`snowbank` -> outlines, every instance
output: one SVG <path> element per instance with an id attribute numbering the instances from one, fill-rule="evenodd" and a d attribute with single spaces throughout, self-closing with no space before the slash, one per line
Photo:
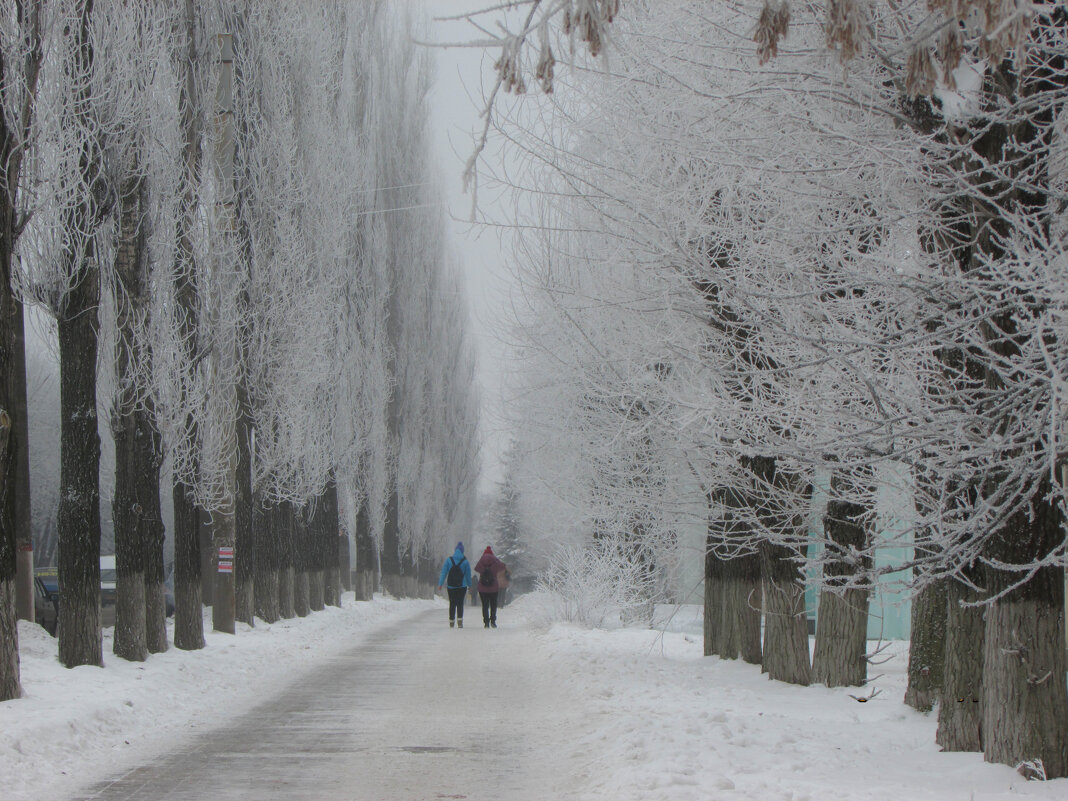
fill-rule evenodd
<path id="1" fill-rule="evenodd" d="M 934 742 L 936 714 L 924 715 L 902 704 L 907 674 L 907 642 L 892 642 L 880 655 L 888 660 L 870 670 L 874 680 L 868 688 L 798 687 L 768 680 L 755 665 L 704 657 L 700 607 L 659 607 L 655 620 L 660 629 L 587 630 L 568 623 L 552 623 L 542 638 L 555 659 L 576 663 L 572 671 L 580 693 L 589 699 L 588 719 L 593 729 L 582 737 L 580 749 L 589 759 L 583 798 L 687 801 L 740 799 L 804 801 L 898 800 L 977 801 L 1029 798 L 1068 799 L 1068 780 L 1029 783 L 1009 767 L 984 763 L 980 754 L 940 753 Z M 545 620 L 546 601 L 534 597 L 521 599 L 511 608 L 531 620 Z M 879 691 L 870 701 L 857 701 L 873 691 Z"/>
<path id="2" fill-rule="evenodd" d="M 142 663 L 125 662 L 111 654 L 111 628 L 104 632 L 105 669 L 93 667 L 63 668 L 56 659 L 56 641 L 38 625 L 19 622 L 23 698 L 0 705 L 0 796 L 7 801 L 30 801 L 63 797 L 120 769 L 171 749 L 199 731 L 214 726 L 253 705 L 318 658 L 353 647 L 363 637 L 383 625 L 423 611 L 438 602 L 382 600 L 356 604 L 351 593 L 344 594 L 342 608 L 331 607 L 307 617 L 268 625 L 258 620 L 255 629 L 240 623 L 235 637 L 211 631 L 210 609 L 206 611 L 206 649 L 192 653 L 173 648 Z"/>

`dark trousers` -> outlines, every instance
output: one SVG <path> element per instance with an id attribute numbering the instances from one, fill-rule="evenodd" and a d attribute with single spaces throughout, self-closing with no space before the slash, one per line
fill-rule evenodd
<path id="1" fill-rule="evenodd" d="M 449 619 L 451 621 L 457 618 L 463 620 L 464 602 L 467 588 L 463 587 L 456 588 L 448 587 L 449 603 Z"/>
<path id="2" fill-rule="evenodd" d="M 496 615 L 498 603 L 498 592 L 483 592 L 479 592 L 482 604 L 482 611 L 484 623 L 496 623 Z"/>

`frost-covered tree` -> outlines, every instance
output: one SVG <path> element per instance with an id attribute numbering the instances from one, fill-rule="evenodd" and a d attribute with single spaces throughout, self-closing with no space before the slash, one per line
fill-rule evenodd
<path id="1" fill-rule="evenodd" d="M 613 265 L 578 254 L 608 277 L 622 261 L 686 280 L 664 297 L 663 325 L 674 334 L 673 311 L 690 306 L 709 318 L 711 331 L 689 333 L 692 374 L 707 385 L 668 381 L 671 405 L 697 424 L 713 503 L 742 521 L 726 529 L 728 542 L 786 542 L 812 479 L 826 480 L 831 491 L 821 556 L 824 589 L 861 598 L 880 577 L 872 556 L 896 540 L 873 525 L 873 495 L 904 464 L 918 519 L 912 534 L 917 587 L 944 575 L 970 586 L 987 608 L 981 694 L 985 756 L 1052 776 L 1065 774 L 1065 700 L 1063 676 L 1063 524 L 1059 481 L 1061 420 L 1055 398 L 1060 365 L 1060 241 L 1056 158 L 1064 66 L 1064 9 L 1056 4 L 932 3 L 930 11 L 895 4 L 841 2 L 807 5 L 767 2 L 724 7 L 626 5 L 611 26 L 613 71 L 583 75 L 580 104 L 563 103 L 561 78 L 555 77 L 555 117 L 608 145 L 575 153 L 575 133 L 556 138 L 550 126 L 520 140 L 534 156 L 564 176 L 563 218 L 573 234 L 549 261 L 555 270 L 583 231 L 607 238 Z M 502 81 L 549 62 L 524 56 L 529 26 L 503 38 Z M 738 469 L 756 456 L 813 478 L 782 487 Z M 570 4 L 531 4 L 529 9 L 561 12 L 538 29 L 544 43 L 571 29 Z M 618 285 L 608 278 L 573 327 L 589 340 L 595 310 L 619 295 Z M 777 502 L 781 529 L 759 511 L 763 497 Z M 594 224 L 568 207 L 575 195 L 588 200 Z M 841 653 L 863 666 L 863 634 Z"/>

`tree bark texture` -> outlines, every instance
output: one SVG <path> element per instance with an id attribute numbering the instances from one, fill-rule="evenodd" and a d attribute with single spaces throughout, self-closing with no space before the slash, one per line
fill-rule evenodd
<path id="1" fill-rule="evenodd" d="M 351 547 L 350 538 L 347 533 L 343 532 L 339 534 L 337 546 L 338 574 L 342 592 L 352 592 L 354 588 L 352 579 L 351 558 Z"/>
<path id="2" fill-rule="evenodd" d="M 381 579 L 383 589 L 392 595 L 399 597 L 401 593 L 400 586 L 400 556 L 399 511 L 399 496 L 395 478 L 387 502 L 386 517 L 384 522 L 382 540 L 382 547 L 380 555 Z"/>
<path id="3" fill-rule="evenodd" d="M 57 321 L 60 359 L 61 445 L 61 470 L 57 525 L 59 537 L 58 578 L 62 593 L 58 629 L 60 662 L 66 667 L 103 664 L 100 619 L 100 520 L 99 471 L 100 449 L 96 409 L 97 307 L 99 296 L 99 274 L 87 261 L 79 266 L 77 282 L 67 296 L 64 310 Z"/>
<path id="4" fill-rule="evenodd" d="M 930 583 L 921 589 L 912 601 L 908 674 L 908 684 L 904 699 L 906 704 L 922 712 L 930 712 L 940 697 L 944 672 L 947 626 L 947 593 L 945 580 L 940 579 Z"/>
<path id="5" fill-rule="evenodd" d="M 865 553 L 868 545 L 866 522 L 869 510 L 863 505 L 835 497 L 839 477 L 836 473 L 832 478 L 831 495 L 824 520 L 827 543 L 823 575 L 826 588 L 820 594 L 813 662 L 813 681 L 830 687 L 845 686 L 862 686 L 867 680 L 867 627 L 870 593 L 866 587 L 847 587 L 849 581 L 870 567 Z"/>
<path id="6" fill-rule="evenodd" d="M 1058 566 L 1041 567 L 1033 576 L 987 567 L 988 590 L 996 596 L 1007 590 L 986 611 L 986 633 L 983 657 L 983 712 L 984 754 L 987 761 L 1025 767 L 1026 771 L 1049 778 L 1068 777 L 1068 690 L 1066 686 L 1065 597 L 1064 569 Z M 1024 509 L 1018 511 L 986 546 L 984 556 L 999 564 L 1025 564 L 1048 555 L 1063 542 L 1063 517 L 1047 482 Z"/>
<path id="7" fill-rule="evenodd" d="M 713 492 L 714 518 L 709 522 L 708 547 L 721 558 L 711 565 L 717 574 L 713 586 L 713 615 L 711 622 L 710 646 L 715 654 L 725 659 L 741 658 L 752 664 L 761 664 L 761 640 L 760 636 L 761 600 L 760 558 L 758 553 L 743 550 L 751 532 L 744 520 L 746 498 L 745 493 L 735 488 L 723 488 Z"/>
<path id="8" fill-rule="evenodd" d="M 779 532 L 784 539 L 777 543 L 763 538 L 758 545 L 763 586 L 764 631 L 763 670 L 773 679 L 806 686 L 811 682 L 811 663 L 809 646 L 808 619 L 805 598 L 805 579 L 801 565 L 807 556 L 809 535 L 806 516 L 798 511 L 782 510 L 770 491 L 774 490 L 783 498 L 796 498 L 807 509 L 811 500 L 811 483 L 799 474 L 780 470 L 774 457 L 756 456 L 747 461 L 753 476 L 753 505 L 762 524 L 767 531 Z"/>
<path id="9" fill-rule="evenodd" d="M 88 0 L 77 7 L 78 18 L 69 20 L 63 34 L 72 40 L 64 68 L 73 88 L 61 123 L 78 131 L 80 138 L 79 168 L 83 185 L 76 203 L 64 211 L 62 225 L 71 238 L 66 245 L 64 272 L 69 289 L 56 305 L 60 365 L 61 463 L 57 525 L 59 540 L 58 580 L 62 590 L 58 628 L 60 662 L 67 667 L 102 664 L 102 641 L 100 625 L 100 575 L 99 442 L 96 395 L 97 340 L 100 275 L 91 233 L 99 223 L 106 193 L 101 180 L 101 143 L 93 123 L 88 76 L 93 72 L 94 54 L 91 37 L 92 1 Z"/>
<path id="10" fill-rule="evenodd" d="M 246 382 L 242 380 L 239 395 L 239 407 L 243 410 L 237 424 L 238 459 L 236 476 L 235 519 L 235 562 L 234 566 L 235 594 L 235 619 L 254 627 L 256 603 L 254 587 L 257 563 L 256 544 L 257 539 L 253 532 L 254 516 L 254 503 L 252 487 L 252 445 L 253 431 L 251 419 L 247 411 L 248 405 Z"/>
<path id="11" fill-rule="evenodd" d="M 194 650 L 203 648 L 205 644 L 203 628 L 200 538 L 200 512 L 194 501 L 194 489 L 180 480 L 175 480 L 173 487 L 175 554 L 174 578 L 175 584 L 175 602 L 174 639 L 176 647 L 185 650 Z"/>
<path id="12" fill-rule="evenodd" d="M 985 635 L 985 608 L 965 605 L 979 600 L 981 596 L 976 590 L 959 581 L 947 579 L 945 583 L 945 638 L 942 682 L 939 704 L 936 743 L 945 751 L 983 751 L 983 658 Z"/>
<path id="13" fill-rule="evenodd" d="M 704 593 L 703 624 L 704 656 L 710 656 L 717 653 L 720 638 L 718 613 L 720 605 L 719 600 L 721 588 L 722 560 L 716 555 L 712 548 L 711 535 L 706 542 L 706 548 L 704 568 Z"/>
<path id="14" fill-rule="evenodd" d="M 15 612 L 15 543 L 12 505 L 7 501 L 13 481 L 11 466 L 12 419 L 5 409 L 0 405 L 0 499 L 4 503 L 0 510 L 0 702 L 21 697 L 17 620 Z"/>
<path id="15" fill-rule="evenodd" d="M 158 505 L 158 484 L 157 438 L 153 436 L 151 420 L 141 405 L 143 393 L 137 385 L 137 374 L 150 357 L 137 329 L 147 314 L 148 301 L 146 237 L 142 222 L 145 187 L 135 164 L 130 171 L 136 176 L 121 183 L 118 213 L 118 238 L 114 263 L 113 301 L 116 309 L 116 383 L 111 422 L 116 458 L 113 511 L 116 565 L 116 607 L 113 651 L 118 657 L 133 661 L 144 661 L 148 656 L 145 560 L 150 524 L 146 510 Z M 155 505 L 144 498 L 150 491 L 157 494 Z"/>
<path id="16" fill-rule="evenodd" d="M 301 544 L 305 555 L 308 581 L 308 601 L 309 611 L 322 611 L 325 607 L 325 564 L 326 558 L 324 538 L 325 518 L 325 506 L 324 499 L 321 494 L 307 510 L 309 517 L 304 539 Z"/>
<path id="17" fill-rule="evenodd" d="M 13 119 L 7 114 L 0 114 L 0 702 L 18 697 L 21 692 L 16 618 L 34 621 L 33 584 L 33 561 L 28 448 L 28 427 L 23 307 L 11 290 L 12 260 L 16 237 L 18 197 L 26 142 L 29 138 L 42 54 L 39 5 L 33 4 L 15 18 L 14 33 L 26 47 L 23 66 L 25 82 L 21 105 Z M 9 67 L 0 53 L 0 84 L 7 84 Z"/>
<path id="18" fill-rule="evenodd" d="M 811 683 L 811 670 L 804 576 L 796 554 L 792 549 L 765 541 L 760 544 L 761 570 L 763 585 L 765 631 L 763 655 L 763 669 L 771 679 L 806 686 Z"/>
<path id="19" fill-rule="evenodd" d="M 1 271 L 0 279 L 6 282 L 0 297 L 0 304 L 10 304 L 10 321 L 0 322 L 0 333 L 9 323 L 11 340 L 9 354 L 0 357 L 0 375 L 7 375 L 7 393 L 0 401 L 0 408 L 7 408 L 12 419 L 10 454 L 13 486 L 9 501 L 13 508 L 15 547 L 15 600 L 17 618 L 34 622 L 34 558 L 32 532 L 29 455 L 28 412 L 25 349 L 25 329 L 23 307 L 10 292 L 6 271 Z M 0 259 L 10 258 L 10 254 L 0 253 Z M 0 311 L 0 315 L 6 315 L 7 311 Z M 6 500 L 0 496 L 0 504 Z M 5 331 L 0 336 L 9 336 Z"/>
<path id="20" fill-rule="evenodd" d="M 280 618 L 279 605 L 278 552 L 278 538 L 281 526 L 279 504 L 265 509 L 258 499 L 253 508 L 253 524 L 255 576 L 253 583 L 255 614 L 267 623 L 274 623 Z"/>
<path id="21" fill-rule="evenodd" d="M 310 612 L 309 562 L 311 561 L 308 550 L 309 529 L 308 508 L 294 509 L 294 525 L 291 531 L 291 550 L 293 562 L 293 609 L 296 617 L 306 617 Z"/>
<path id="22" fill-rule="evenodd" d="M 376 553 L 375 544 L 370 522 L 370 516 L 367 510 L 367 501 L 364 497 L 360 502 L 356 515 L 355 550 L 355 589 L 356 600 L 369 601 L 373 599 L 373 593 L 376 587 Z"/>
<path id="23" fill-rule="evenodd" d="M 336 483 L 332 480 L 328 485 L 324 494 L 323 525 L 324 581 L 324 605 L 341 606 L 341 578 L 339 570 L 339 553 L 340 513 Z"/>
<path id="24" fill-rule="evenodd" d="M 279 507 L 279 527 L 276 536 L 279 558 L 279 615 L 286 620 L 296 616 L 295 605 L 295 588 L 294 547 L 296 519 L 297 515 L 291 503 L 283 502 Z"/>
<path id="25" fill-rule="evenodd" d="M 198 336 L 198 279 L 194 248 L 194 241 L 199 212 L 196 188 L 200 179 L 201 141 L 198 88 L 193 66 L 198 60 L 195 0 L 184 0 L 181 34 L 185 57 L 178 60 L 180 79 L 179 113 L 182 136 L 182 169 L 180 177 L 181 210 L 178 216 L 174 292 L 183 356 L 192 369 L 200 363 L 201 357 Z M 195 503 L 194 489 L 179 477 L 175 477 L 172 488 L 174 516 L 175 647 L 192 651 L 204 647 L 202 604 L 203 594 L 199 511 Z M 189 414 L 182 435 L 184 443 L 170 443 L 172 447 L 184 447 L 193 453 L 197 439 L 197 420 Z M 187 393 L 185 382 L 193 380 L 191 369 L 189 376 L 183 376 L 182 395 Z"/>

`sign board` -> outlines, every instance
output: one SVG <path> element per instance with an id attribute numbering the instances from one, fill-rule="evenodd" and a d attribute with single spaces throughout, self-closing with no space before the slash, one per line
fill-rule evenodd
<path id="1" fill-rule="evenodd" d="M 218 563 L 218 573 L 233 573 L 233 561 L 229 560 L 220 560 Z"/>
<path id="2" fill-rule="evenodd" d="M 218 547 L 218 557 L 220 560 L 227 559 L 233 560 L 234 555 L 234 547 Z"/>
<path id="3" fill-rule="evenodd" d="M 18 547 L 18 551 L 23 552 L 33 552 L 33 547 L 32 543 L 22 542 L 24 543 L 19 543 Z"/>

